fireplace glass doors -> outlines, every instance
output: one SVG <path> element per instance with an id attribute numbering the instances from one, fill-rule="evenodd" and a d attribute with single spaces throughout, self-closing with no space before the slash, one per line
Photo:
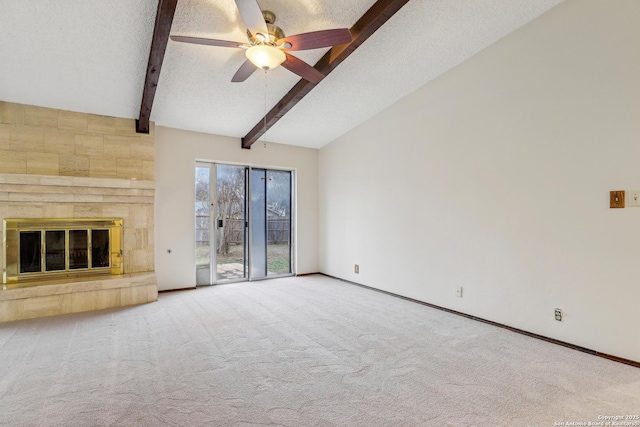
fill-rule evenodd
<path id="1" fill-rule="evenodd" d="M 20 273 L 36 273 L 42 271 L 41 258 L 42 243 L 41 241 L 42 231 L 25 231 L 20 233 L 20 247 L 26 248 L 20 252 Z"/>
<path id="2" fill-rule="evenodd" d="M 60 276 L 76 276 L 90 274 L 122 274 L 121 252 L 122 232 L 122 219 L 9 219 L 3 221 L 3 233 L 6 238 L 3 267 L 3 283 L 53 278 Z"/>
<path id="3" fill-rule="evenodd" d="M 65 270 L 66 266 L 65 257 L 65 230 L 50 230 L 45 232 L 45 243 L 46 253 L 44 258 L 45 266 L 45 271 L 58 271 Z M 35 252 L 30 245 L 24 245 L 21 238 L 20 253 L 21 251 L 21 257 L 23 252 L 29 253 L 30 255 Z M 28 231 L 21 231 L 20 235 L 32 233 Z M 20 273 L 27 273 L 25 272 L 21 263 Z M 34 272 L 40 272 L 39 270 Z"/>

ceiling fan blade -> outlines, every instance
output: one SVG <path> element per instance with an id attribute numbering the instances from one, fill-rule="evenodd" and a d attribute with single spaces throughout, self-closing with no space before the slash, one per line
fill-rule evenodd
<path id="1" fill-rule="evenodd" d="M 239 42 L 220 40 L 203 38 L 183 36 L 177 36 L 171 35 L 170 38 L 174 41 L 195 44 L 224 47 L 238 48 L 243 47 L 246 43 Z"/>
<path id="2" fill-rule="evenodd" d="M 248 29 L 254 36 L 258 33 L 262 34 L 268 38 L 269 32 L 260 7 L 256 0 L 234 0 L 239 11 L 241 17 Z"/>
<path id="3" fill-rule="evenodd" d="M 285 52 L 287 58 L 281 65 L 285 68 L 294 73 L 298 75 L 304 79 L 310 81 L 311 83 L 318 84 L 324 77 L 324 75 L 314 68 L 308 64 L 298 58 L 291 55 Z"/>
<path id="4" fill-rule="evenodd" d="M 246 60 L 238 70 L 232 78 L 232 82 L 243 82 L 255 72 L 258 68 L 250 61 Z"/>
<path id="5" fill-rule="evenodd" d="M 346 43 L 350 43 L 352 40 L 352 36 L 350 30 L 346 28 L 342 28 L 338 29 L 333 29 L 317 31 L 289 36 L 278 40 L 278 45 L 282 45 L 284 43 L 290 43 L 292 46 L 286 49 L 293 51 L 329 47 Z"/>

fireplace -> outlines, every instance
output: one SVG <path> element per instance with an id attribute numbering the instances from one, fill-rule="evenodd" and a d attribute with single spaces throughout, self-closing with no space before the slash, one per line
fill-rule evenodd
<path id="1" fill-rule="evenodd" d="M 7 219 L 3 220 L 4 252 L 3 284 L 35 281 L 49 279 L 107 274 L 123 274 L 122 255 L 122 236 L 123 220 L 119 218 L 101 218 L 99 219 Z"/>

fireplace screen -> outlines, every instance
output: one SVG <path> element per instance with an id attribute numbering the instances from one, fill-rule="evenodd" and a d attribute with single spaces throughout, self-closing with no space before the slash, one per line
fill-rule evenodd
<path id="1" fill-rule="evenodd" d="M 45 271 L 56 271 L 65 270 L 65 230 L 53 230 L 51 231 L 45 231 L 45 241 L 46 253 L 44 261 L 45 261 Z M 24 246 L 22 236 L 24 234 L 33 233 L 26 231 L 21 231 L 21 237 L 20 254 L 27 253 L 31 258 L 31 254 L 35 252 L 31 245 Z M 21 273 L 26 273 L 21 264 Z M 38 259 L 40 258 L 38 253 Z M 37 270 L 38 273 L 41 270 Z"/>
<path id="2" fill-rule="evenodd" d="M 121 248 L 122 236 L 122 219 L 42 219 L 36 220 L 30 219 L 20 220 L 8 219 L 3 221 L 3 234 L 5 238 L 5 247 L 3 263 L 3 283 L 50 278 L 58 276 L 74 276 L 86 274 L 98 274 L 102 273 L 119 274 L 123 273 Z"/>
<path id="3" fill-rule="evenodd" d="M 41 231 L 26 231 L 20 233 L 20 246 L 26 249 L 20 252 L 20 273 L 32 273 L 41 271 Z"/>

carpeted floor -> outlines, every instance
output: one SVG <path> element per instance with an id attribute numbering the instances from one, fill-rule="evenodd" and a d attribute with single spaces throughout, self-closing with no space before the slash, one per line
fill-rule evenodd
<path id="1" fill-rule="evenodd" d="M 640 370 L 325 277 L 315 276 L 219 286 L 160 295 L 159 302 L 137 307 L 0 324 L 0 425 L 5 426 L 406 426 L 554 426 L 554 422 L 598 422 L 598 416 L 640 415 Z"/>

